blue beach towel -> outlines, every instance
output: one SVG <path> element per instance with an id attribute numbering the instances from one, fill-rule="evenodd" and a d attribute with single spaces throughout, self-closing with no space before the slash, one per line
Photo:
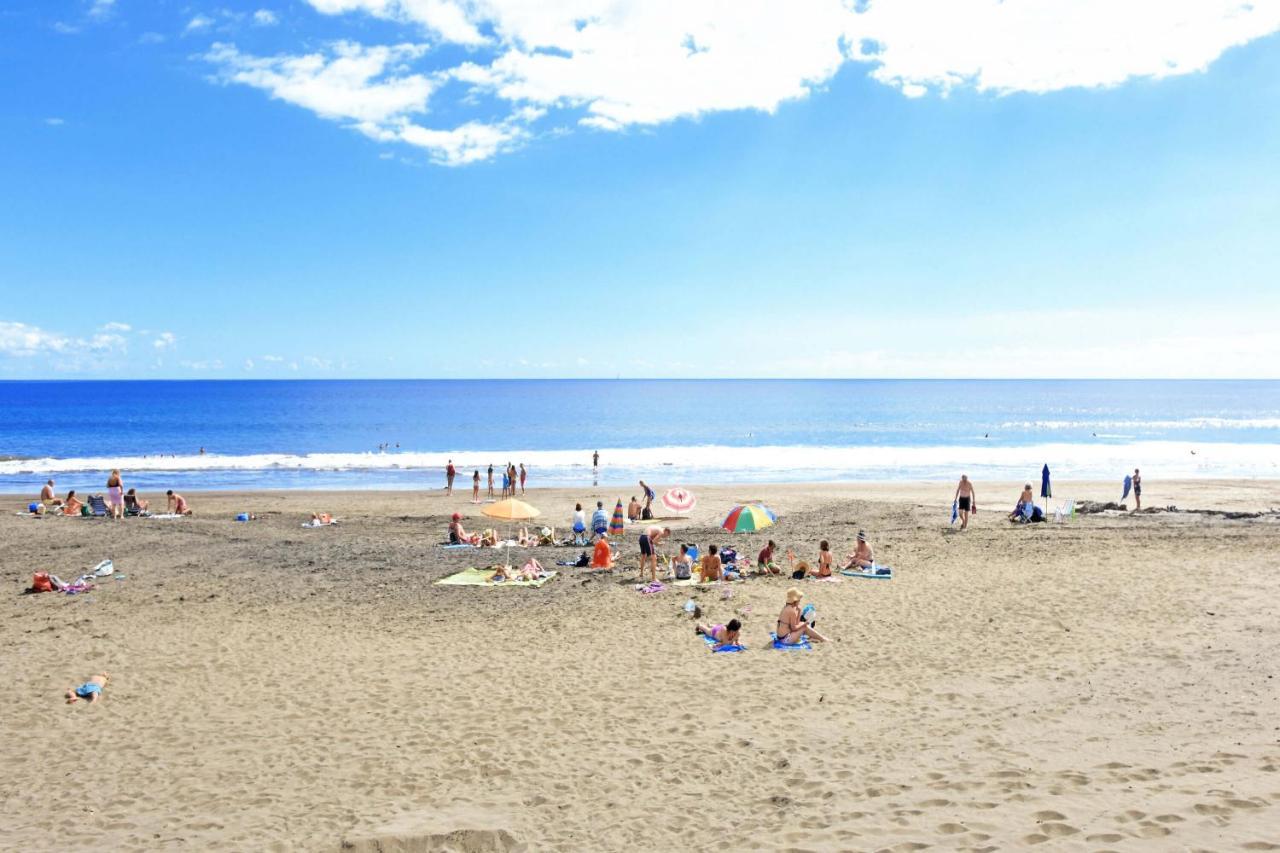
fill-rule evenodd
<path id="1" fill-rule="evenodd" d="M 465 549 L 470 549 L 478 547 L 467 543 L 459 543 L 455 544 L 443 544 L 441 547 L 448 550 Z"/>
<path id="2" fill-rule="evenodd" d="M 779 641 L 775 633 L 771 633 L 772 645 L 774 649 L 789 651 L 802 650 L 812 650 L 812 645 L 807 637 L 802 638 L 801 642 L 796 644 L 789 644 Z"/>
<path id="3" fill-rule="evenodd" d="M 893 579 L 893 571 L 891 567 L 885 566 L 875 566 L 869 569 L 860 571 L 849 569 L 841 570 L 840 574 L 844 576 L 856 578 L 879 579 L 884 579 L 889 580 Z"/>
<path id="4" fill-rule="evenodd" d="M 727 645 L 720 648 L 714 648 L 718 641 L 715 638 L 705 635 L 702 635 L 706 645 L 712 652 L 721 653 L 721 652 L 728 653 L 746 651 L 746 646 L 739 644 Z"/>

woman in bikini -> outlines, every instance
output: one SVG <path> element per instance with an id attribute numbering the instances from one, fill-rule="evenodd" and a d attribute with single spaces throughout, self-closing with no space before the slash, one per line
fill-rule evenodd
<path id="1" fill-rule="evenodd" d="M 695 634 L 708 637 L 716 641 L 713 648 L 717 650 L 729 646 L 739 646 L 739 635 L 742 623 L 737 619 L 732 619 L 726 624 L 717 624 L 713 625 L 699 624 L 695 626 Z"/>
<path id="2" fill-rule="evenodd" d="M 796 588 L 792 587 L 786 591 L 786 603 L 778 618 L 776 634 L 778 641 L 787 645 L 797 645 L 806 637 L 813 641 L 820 642 L 825 642 L 826 638 L 820 634 L 804 621 L 801 615 L 800 602 L 802 598 L 801 592 Z"/>

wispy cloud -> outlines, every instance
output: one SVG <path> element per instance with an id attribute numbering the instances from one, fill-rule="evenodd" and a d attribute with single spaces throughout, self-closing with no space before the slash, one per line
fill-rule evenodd
<path id="1" fill-rule="evenodd" d="M 56 127 L 65 125 L 65 119 L 58 117 L 48 117 L 44 119 L 44 123 L 49 126 Z"/>
<path id="2" fill-rule="evenodd" d="M 1158 79 L 1203 70 L 1229 48 L 1280 30 L 1280 3 L 1231 0 L 1047 0 L 1014 3 L 1001 0 L 817 0 L 789 5 L 769 0 L 628 0 L 535 4 L 521 0 L 307 0 L 320 13 L 335 16 L 363 14 L 398 23 L 435 44 L 466 48 L 466 60 L 442 65 L 417 45 L 378 46 L 342 41 L 316 52 L 260 57 L 241 53 L 232 45 L 218 45 L 203 58 L 219 67 L 218 81 L 248 85 L 358 129 L 377 141 L 423 147 L 439 162 L 453 165 L 487 159 L 527 141 L 544 115 L 557 129 L 571 123 L 611 131 L 730 110 L 771 111 L 823 88 L 847 64 L 865 65 L 872 78 L 912 97 L 967 88 L 999 94 L 1113 86 L 1134 78 Z M 446 128 L 423 124 L 429 97 L 440 97 L 448 86 L 448 112 L 462 112 L 465 119 Z"/>
<path id="3" fill-rule="evenodd" d="M 160 44 L 166 41 L 166 37 L 160 33 L 152 31 L 142 32 L 138 39 L 138 43 L 148 45 Z"/>
<path id="4" fill-rule="evenodd" d="M 264 27 L 275 26 L 279 20 L 276 14 L 270 10 L 266 9 L 257 9 L 252 16 L 252 20 L 255 26 Z"/>
<path id="5" fill-rule="evenodd" d="M 194 371 L 200 371 L 219 370 L 223 369 L 224 365 L 221 359 L 216 359 L 196 360 L 184 360 L 179 362 L 179 366 L 186 369 Z"/>
<path id="6" fill-rule="evenodd" d="M 133 327 L 129 324 L 120 322 L 107 322 L 101 328 L 102 330 L 108 332 L 131 332 Z"/>
<path id="7" fill-rule="evenodd" d="M 87 14 L 90 18 L 97 19 L 104 19 L 112 15 L 115 10 L 116 0 L 92 0 L 89 8 Z"/>
<path id="8" fill-rule="evenodd" d="M 172 332 L 165 331 L 160 333 L 153 341 L 153 348 L 160 351 L 171 350 L 176 346 L 177 338 Z"/>
<path id="9" fill-rule="evenodd" d="M 188 21 L 182 33 L 186 35 L 207 30 L 213 27 L 215 22 L 212 18 L 202 14 L 197 14 Z"/>

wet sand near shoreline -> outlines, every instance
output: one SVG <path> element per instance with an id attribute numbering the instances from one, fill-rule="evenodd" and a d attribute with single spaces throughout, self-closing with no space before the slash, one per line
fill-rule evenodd
<path id="1" fill-rule="evenodd" d="M 171 521 L 0 517 L 0 644 L 0 838 L 15 850 L 92 850 L 397 850 L 1002 850 L 1280 850 L 1280 519 L 1231 520 L 1181 513 L 1084 515 L 1067 523 L 1014 526 L 1004 521 L 1021 484 L 977 484 L 980 512 L 964 534 L 947 525 L 953 483 L 692 486 L 700 501 L 690 518 L 671 521 L 676 541 L 729 544 L 752 557 L 767 537 L 811 560 L 822 537 L 842 556 L 863 528 L 895 579 L 798 583 L 832 642 L 807 652 L 769 650 L 767 641 L 790 578 L 636 593 L 636 530 L 623 539 L 623 569 L 607 575 L 569 567 L 540 589 L 434 586 L 439 578 L 501 556 L 439 549 L 450 511 L 464 512 L 468 528 L 491 526 L 462 492 L 186 493 L 198 515 Z M 1239 511 L 1280 509 L 1280 481 L 1146 481 L 1144 504 Z M 124 580 L 101 580 L 89 595 L 21 595 L 35 570 L 71 578 L 109 556 Z M 743 620 L 744 654 L 710 654 L 681 606 L 692 597 L 711 621 Z M 531 490 L 525 499 L 565 530 L 575 501 L 629 499 L 631 489 Z M 782 517 L 765 532 L 732 536 L 714 527 L 732 503 L 762 499 Z M 101 670 L 112 674 L 102 703 L 63 705 L 62 691 Z M 1118 484 L 1060 483 L 1056 499 L 1118 500 Z M 313 531 L 300 526 L 314 510 L 334 513 L 342 523 Z M 582 548 L 532 549 L 547 567 Z M 241 510 L 260 516 L 246 525 L 230 521 Z"/>

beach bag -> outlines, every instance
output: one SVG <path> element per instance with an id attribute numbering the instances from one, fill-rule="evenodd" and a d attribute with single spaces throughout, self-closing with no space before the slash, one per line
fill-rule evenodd
<path id="1" fill-rule="evenodd" d="M 652 520 L 653 516 L 650 508 L 647 507 L 642 510 L 641 519 L 644 520 Z"/>
<path id="2" fill-rule="evenodd" d="M 725 548 L 720 551 L 721 562 L 726 565 L 735 564 L 738 556 L 735 549 L 731 548 Z"/>
<path id="3" fill-rule="evenodd" d="M 54 591 L 54 587 L 48 572 L 35 572 L 33 576 L 31 588 L 31 592 L 38 593 L 49 592 Z"/>
<path id="4" fill-rule="evenodd" d="M 580 555 L 574 565 L 579 568 L 585 568 L 590 566 L 590 557 L 584 550 Z"/>
<path id="5" fill-rule="evenodd" d="M 675 570 L 676 578 L 680 580 L 687 580 L 691 578 L 691 569 L 689 564 L 683 561 L 677 563 Z"/>

